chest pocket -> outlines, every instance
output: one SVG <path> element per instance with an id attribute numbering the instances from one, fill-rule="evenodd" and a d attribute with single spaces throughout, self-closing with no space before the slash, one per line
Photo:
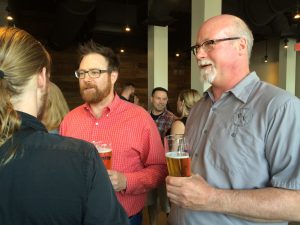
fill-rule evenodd
<path id="1" fill-rule="evenodd" d="M 214 133 L 210 136 L 211 142 L 211 147 L 208 152 L 208 159 L 212 165 L 217 168 L 225 171 L 233 175 L 247 175 L 249 170 L 257 170 L 257 165 L 256 164 L 260 159 L 263 153 L 259 151 L 261 145 L 260 141 L 256 137 L 255 122 L 253 119 L 253 115 L 252 111 L 248 108 L 238 108 L 232 115 L 230 120 L 224 122 L 224 116 L 222 121 L 214 121 L 213 126 Z"/>

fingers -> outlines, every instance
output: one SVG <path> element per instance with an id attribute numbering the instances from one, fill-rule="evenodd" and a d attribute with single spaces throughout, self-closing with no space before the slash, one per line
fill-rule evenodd
<path id="1" fill-rule="evenodd" d="M 111 170 L 108 171 L 108 172 L 110 180 L 115 191 L 120 191 L 126 188 L 126 184 L 127 182 L 125 176 L 121 173 L 117 171 Z"/>
<path id="2" fill-rule="evenodd" d="M 172 186 L 179 187 L 183 185 L 190 177 L 179 177 L 167 176 L 166 179 L 166 184 Z"/>

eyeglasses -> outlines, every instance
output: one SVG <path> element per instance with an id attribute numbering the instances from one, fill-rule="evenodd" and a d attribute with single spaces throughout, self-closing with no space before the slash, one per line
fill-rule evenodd
<path id="1" fill-rule="evenodd" d="M 219 42 L 225 41 L 234 40 L 240 39 L 240 37 L 231 37 L 229 38 L 215 39 L 204 41 L 202 44 L 191 46 L 191 51 L 195 56 L 202 47 L 204 51 L 207 52 L 211 50 L 212 50 L 216 43 L 217 44 Z"/>
<path id="2" fill-rule="evenodd" d="M 87 75 L 91 78 L 99 78 L 102 73 L 108 72 L 108 70 L 95 69 L 92 69 L 88 70 L 76 70 L 75 73 L 75 77 L 79 79 L 83 79 L 85 78 L 85 74 L 89 74 Z"/>

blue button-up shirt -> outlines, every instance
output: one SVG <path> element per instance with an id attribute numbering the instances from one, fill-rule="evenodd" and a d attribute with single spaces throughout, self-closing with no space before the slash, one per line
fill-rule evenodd
<path id="1" fill-rule="evenodd" d="M 252 72 L 233 88 L 223 94 L 218 101 L 214 101 L 210 88 L 192 110 L 186 126 L 186 134 L 192 145 L 193 152 L 192 165 L 192 172 L 201 175 L 212 186 L 224 189 L 252 189 L 268 187 L 275 187 L 300 190 L 300 122 L 299 118 L 300 112 L 300 102 L 298 98 L 281 89 L 267 83 L 260 81 L 256 73 Z M 195 211 L 173 207 L 169 219 L 172 225 L 213 224 L 258 224 L 220 213 L 211 213 Z M 288 223 L 275 223 L 279 225 Z"/>

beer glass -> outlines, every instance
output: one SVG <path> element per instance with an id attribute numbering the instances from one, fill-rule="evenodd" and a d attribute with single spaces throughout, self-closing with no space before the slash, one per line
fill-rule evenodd
<path id="1" fill-rule="evenodd" d="M 167 163 L 168 171 L 170 176 L 182 177 L 186 177 L 191 176 L 191 170 L 190 166 L 191 160 L 189 153 L 190 151 L 189 146 L 186 139 L 183 135 L 169 135 L 164 138 L 164 142 L 165 154 Z"/>
<path id="2" fill-rule="evenodd" d="M 93 143 L 97 149 L 98 152 L 106 168 L 110 170 L 112 166 L 112 152 L 111 143 L 106 143 L 99 141 L 93 141 Z"/>

